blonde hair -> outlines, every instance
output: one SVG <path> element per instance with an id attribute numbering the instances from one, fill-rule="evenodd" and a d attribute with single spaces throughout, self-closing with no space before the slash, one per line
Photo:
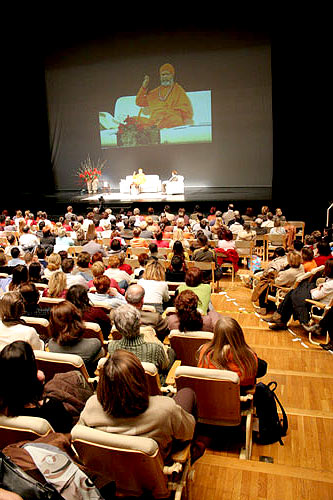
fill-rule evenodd
<path id="1" fill-rule="evenodd" d="M 49 280 L 48 287 L 49 296 L 52 297 L 59 297 L 64 290 L 66 290 L 67 284 L 66 274 L 61 271 L 55 271 L 51 276 Z"/>
<path id="2" fill-rule="evenodd" d="M 52 253 L 48 258 L 47 260 L 48 262 L 47 268 L 51 271 L 55 271 L 59 269 L 60 269 L 61 263 L 61 259 L 60 255 L 56 253 Z"/>
<path id="3" fill-rule="evenodd" d="M 91 270 L 94 277 L 96 277 L 100 276 L 104 274 L 105 268 L 104 263 L 100 261 L 96 261 L 91 267 Z"/>
<path id="4" fill-rule="evenodd" d="M 291 268 L 297 268 L 301 265 L 302 261 L 302 255 L 295 251 L 290 251 L 287 255 L 288 262 Z"/>
<path id="5" fill-rule="evenodd" d="M 158 281 L 165 281 L 165 269 L 163 265 L 159 262 L 155 260 L 153 260 L 147 264 L 144 271 L 143 276 L 144 279 Z"/>

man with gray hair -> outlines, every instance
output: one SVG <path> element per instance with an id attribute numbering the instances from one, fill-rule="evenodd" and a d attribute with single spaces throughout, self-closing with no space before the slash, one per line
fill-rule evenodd
<path id="1" fill-rule="evenodd" d="M 159 312 L 154 312 L 143 310 L 144 299 L 145 291 L 143 287 L 138 284 L 131 284 L 127 289 L 125 294 L 125 298 L 127 302 L 133 306 L 139 311 L 140 315 L 140 322 L 142 326 L 149 326 L 154 329 L 159 340 L 163 341 L 166 336 L 170 333 L 168 326 L 168 322 L 162 316 Z"/>
<path id="2" fill-rule="evenodd" d="M 115 309 L 114 312 L 113 317 L 116 328 L 122 336 L 122 340 L 114 340 L 108 343 L 108 352 L 111 354 L 118 349 L 123 349 L 131 352 L 137 356 L 142 362 L 149 362 L 155 364 L 160 374 L 166 373 L 170 362 L 162 346 L 158 343 L 150 342 L 146 342 L 143 335 L 140 332 L 140 311 L 130 304 L 125 304 Z"/>

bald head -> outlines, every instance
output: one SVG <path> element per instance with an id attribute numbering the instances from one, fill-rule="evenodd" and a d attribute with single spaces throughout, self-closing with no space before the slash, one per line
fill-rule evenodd
<path id="1" fill-rule="evenodd" d="M 141 308 L 143 304 L 145 291 L 144 288 L 137 284 L 131 284 L 127 289 L 125 295 L 126 301 L 130 304 L 137 308 L 141 309 Z"/>

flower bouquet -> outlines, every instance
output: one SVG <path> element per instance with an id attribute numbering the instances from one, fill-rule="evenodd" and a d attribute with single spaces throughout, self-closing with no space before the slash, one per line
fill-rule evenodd
<path id="1" fill-rule="evenodd" d="M 130 147 L 133 146 L 141 145 L 160 144 L 160 132 L 158 128 L 154 125 L 147 124 L 139 121 L 137 117 L 133 117 L 127 116 L 123 123 L 119 124 L 117 135 L 117 145 L 120 146 Z"/>
<path id="2" fill-rule="evenodd" d="M 81 163 L 81 165 L 77 172 L 78 177 L 80 182 L 86 183 L 89 193 L 93 188 L 93 191 L 97 191 L 98 184 L 99 178 L 102 174 L 103 169 L 106 161 L 102 162 L 98 158 L 97 164 L 91 161 L 89 154 L 87 159 Z"/>

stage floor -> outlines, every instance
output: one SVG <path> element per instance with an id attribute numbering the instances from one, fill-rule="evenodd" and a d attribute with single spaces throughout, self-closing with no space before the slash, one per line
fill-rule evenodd
<path id="1" fill-rule="evenodd" d="M 184 194 L 168 195 L 162 192 L 148 193 L 143 193 L 136 195 L 132 195 L 129 193 L 121 193 L 117 190 L 113 190 L 105 192 L 100 191 L 96 194 L 83 193 L 74 198 L 82 202 L 91 203 L 98 201 L 102 195 L 106 203 L 124 203 L 143 202 L 147 203 L 154 202 L 162 202 L 166 203 L 181 202 L 194 202 L 199 203 L 203 201 L 215 202 L 220 201 L 251 200 L 270 200 L 272 195 L 271 188 L 266 186 L 234 187 L 224 187 L 189 186 L 185 188 Z"/>

